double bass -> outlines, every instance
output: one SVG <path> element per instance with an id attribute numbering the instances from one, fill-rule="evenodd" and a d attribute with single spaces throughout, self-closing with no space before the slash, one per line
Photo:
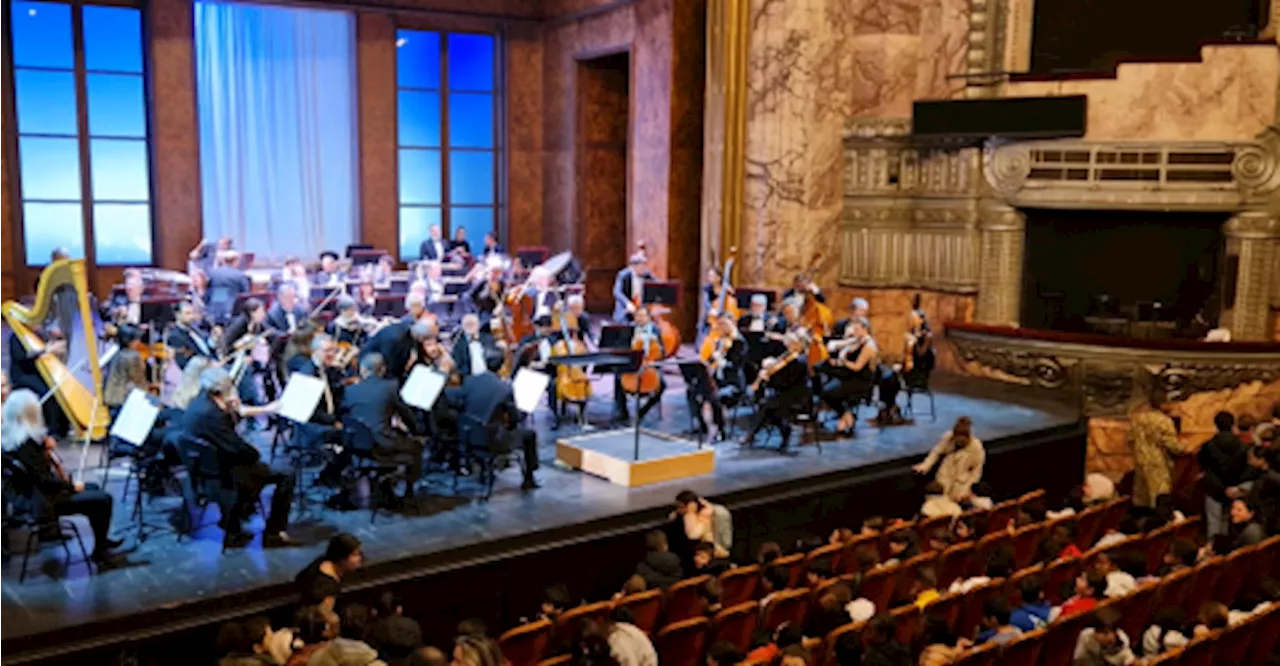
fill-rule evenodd
<path id="1" fill-rule="evenodd" d="M 557 364 L 556 389 L 559 400 L 563 402 L 584 403 L 591 397 L 590 380 L 584 367 Z M 557 357 L 584 354 L 588 351 L 584 342 L 571 336 L 567 318 L 572 315 L 563 311 L 560 302 L 555 305 L 558 315 L 561 338 L 552 348 L 552 356 Z M 575 327 L 581 323 L 575 321 Z"/>
<path id="2" fill-rule="evenodd" d="M 820 340 L 824 337 L 831 335 L 834 324 L 834 315 L 828 306 L 818 301 L 809 289 L 805 289 L 803 295 L 804 300 L 800 313 L 800 321 L 811 333 L 814 338 Z M 820 271 L 825 262 L 825 258 L 823 252 L 816 252 L 801 277 L 806 284 L 812 282 L 813 276 Z"/>
<path id="3" fill-rule="evenodd" d="M 730 299 L 728 292 L 732 291 L 731 272 L 735 263 L 736 247 L 731 247 L 721 272 L 721 283 L 719 287 L 719 293 L 714 308 L 719 317 L 727 315 L 735 322 L 741 317 L 741 311 L 736 298 Z"/>

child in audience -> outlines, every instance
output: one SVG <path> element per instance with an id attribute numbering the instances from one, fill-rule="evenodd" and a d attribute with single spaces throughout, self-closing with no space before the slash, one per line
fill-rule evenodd
<path id="1" fill-rule="evenodd" d="M 711 577 L 704 583 L 698 587 L 698 594 L 703 604 L 705 613 L 708 617 L 712 617 L 724 608 L 721 602 L 722 585 L 717 577 Z"/>
<path id="2" fill-rule="evenodd" d="M 644 591 L 648 588 L 644 577 L 638 574 L 634 574 L 627 579 L 621 590 L 613 595 L 615 600 Z"/>
<path id="3" fill-rule="evenodd" d="M 782 550 L 779 544 L 775 542 L 770 541 L 762 543 L 757 553 L 756 563 L 763 567 L 769 565 L 775 560 L 782 556 Z"/>
<path id="4" fill-rule="evenodd" d="M 1024 632 L 1030 632 L 1046 626 L 1051 618 L 1052 608 L 1049 602 L 1045 599 L 1042 579 L 1037 575 L 1030 575 L 1025 577 L 1020 581 L 1019 588 L 1022 604 L 1011 612 L 1009 624 L 1018 628 Z"/>
<path id="5" fill-rule="evenodd" d="M 890 557 L 884 562 L 884 566 L 891 566 L 905 561 L 919 554 L 918 534 L 913 530 L 907 529 L 900 529 L 890 535 L 889 544 Z"/>
<path id="6" fill-rule="evenodd" d="M 715 576 L 719 575 L 733 566 L 728 559 L 716 557 L 716 546 L 708 542 L 700 542 L 694 546 L 693 556 L 694 574 L 699 575 L 705 574 Z"/>
<path id="7" fill-rule="evenodd" d="M 1250 414 L 1245 413 L 1238 416 L 1236 420 L 1237 434 L 1239 440 L 1246 446 L 1254 446 L 1256 443 L 1255 437 L 1256 433 L 1255 430 L 1258 424 L 1258 419 Z"/>
<path id="8" fill-rule="evenodd" d="M 984 600 L 982 625 L 985 629 L 976 636 L 976 642 L 980 644 L 988 642 L 1004 645 L 1021 636 L 1023 632 L 1017 627 L 1010 624 L 1011 612 L 1008 601 L 1002 596 L 994 596 Z"/>
<path id="9" fill-rule="evenodd" d="M 908 596 L 912 598 L 911 602 L 922 610 L 941 596 L 937 588 L 937 575 L 935 569 L 930 566 L 921 566 L 917 570 L 912 583 L 909 589 Z"/>
<path id="10" fill-rule="evenodd" d="M 735 645 L 727 641 L 720 640 L 711 645 L 707 652 L 705 660 L 705 666 L 736 666 L 743 661 L 744 657 L 737 649 Z"/>
<path id="11" fill-rule="evenodd" d="M 1087 475 L 1082 488 L 1082 502 L 1085 507 L 1109 501 L 1117 497 L 1114 481 L 1102 474 L 1094 472 Z"/>
<path id="12" fill-rule="evenodd" d="M 951 524 L 951 531 L 953 543 L 957 544 L 977 539 L 976 529 L 971 518 L 963 516 L 959 516 Z"/>
<path id="13" fill-rule="evenodd" d="M 1197 615 L 1197 623 L 1192 632 L 1192 639 L 1202 638 L 1218 630 L 1225 629 L 1229 623 L 1229 611 L 1225 604 L 1215 601 L 1207 601 L 1202 604 Z"/>
<path id="14" fill-rule="evenodd" d="M 772 662 L 788 647 L 801 644 L 804 638 L 801 628 L 785 622 L 776 628 L 770 636 L 767 643 L 748 652 L 746 660 L 750 662 L 763 664 Z"/>
<path id="15" fill-rule="evenodd" d="M 1163 557 L 1162 575 L 1166 575 L 1183 569 L 1187 569 L 1195 566 L 1199 556 L 1199 547 L 1192 539 L 1180 538 L 1173 541 L 1168 552 Z"/>
<path id="16" fill-rule="evenodd" d="M 1100 609 L 1094 616 L 1093 626 L 1083 630 L 1078 637 L 1072 660 L 1073 666 L 1127 666 L 1135 662 L 1136 658 L 1131 649 L 1127 635 L 1118 627 L 1121 617 L 1119 612 L 1110 607 Z"/>
<path id="17" fill-rule="evenodd" d="M 1124 596 L 1136 589 L 1137 583 L 1135 577 L 1120 569 L 1112 558 L 1128 558 L 1128 553 L 1111 553 L 1104 551 L 1096 555 L 1094 561 L 1094 569 L 1106 578 L 1106 587 L 1104 593 L 1107 598 L 1112 598 Z"/>
<path id="18" fill-rule="evenodd" d="M 1280 586 L 1273 579 L 1265 578 L 1257 590 L 1241 590 L 1228 614 L 1229 624 L 1234 625 L 1270 609 L 1275 602 L 1280 599 Z"/>
<path id="19" fill-rule="evenodd" d="M 1060 559 L 1068 559 L 1081 556 L 1083 552 L 1075 545 L 1076 527 L 1074 521 L 1064 521 L 1054 525 L 1048 538 L 1040 544 L 1037 558 L 1039 562 L 1048 563 Z"/>
<path id="20" fill-rule="evenodd" d="M 538 618 L 547 619 L 554 622 L 572 603 L 567 587 L 563 584 L 556 584 L 545 588 Z"/>
<path id="21" fill-rule="evenodd" d="M 910 650 L 896 640 L 897 626 L 897 619 L 887 613 L 880 613 L 869 620 L 863 632 L 864 656 L 864 665 L 872 666 L 908 664 L 912 662 Z"/>
<path id="22" fill-rule="evenodd" d="M 845 609 L 851 621 L 856 622 L 867 621 L 876 614 L 875 603 L 861 595 L 861 581 L 863 573 L 855 574 L 853 579 L 847 583 L 850 591 L 851 600 L 845 605 Z"/>
<path id="23" fill-rule="evenodd" d="M 1093 610 L 1104 596 L 1107 583 L 1105 575 L 1095 570 L 1090 570 L 1077 576 L 1075 587 L 1075 595 L 1062 604 L 1058 616 L 1066 616 Z"/>
<path id="24" fill-rule="evenodd" d="M 992 551 L 987 555 L 985 571 L 983 575 L 976 576 L 961 580 L 953 581 L 949 589 L 950 593 L 966 593 L 999 578 L 1006 578 L 1013 573 L 1015 564 L 1013 554 L 1010 547 L 1004 547 Z"/>
<path id="25" fill-rule="evenodd" d="M 957 516 L 963 513 L 963 509 L 959 503 L 946 495 L 943 485 L 936 480 L 929 483 L 925 489 L 925 498 L 919 512 L 922 518 L 930 518 L 947 515 L 952 516 Z"/>
<path id="26" fill-rule="evenodd" d="M 815 608 L 807 614 L 805 632 L 806 636 L 822 638 L 832 631 L 850 622 L 851 618 L 846 608 L 852 600 L 852 590 L 848 584 L 842 582 L 835 584 L 824 590 L 817 603 Z"/>
<path id="27" fill-rule="evenodd" d="M 845 544 L 851 542 L 856 536 L 852 529 L 846 527 L 842 527 L 834 530 L 829 536 L 828 543 L 832 545 L 841 544 Z"/>
<path id="28" fill-rule="evenodd" d="M 1134 535 L 1142 533 L 1142 527 L 1137 517 L 1131 512 L 1124 517 L 1117 527 L 1110 529 L 1093 545 L 1093 549 L 1105 548 L 1114 544 L 1121 542 Z"/>
<path id="29" fill-rule="evenodd" d="M 810 563 L 806 570 L 805 577 L 805 585 L 813 590 L 824 581 L 834 577 L 832 562 L 830 558 L 820 558 Z"/>
<path id="30" fill-rule="evenodd" d="M 777 666 L 811 666 L 813 662 L 813 657 L 809 650 L 803 647 L 803 645 L 797 644 L 788 647 L 782 651 L 780 658 L 777 662 Z"/>
<path id="31" fill-rule="evenodd" d="M 919 666 L 946 666 L 956 661 L 973 642 L 967 639 L 955 637 L 946 618 L 938 615 L 926 615 L 923 623 L 922 638 L 925 646 L 920 655 L 918 662 Z"/>
<path id="32" fill-rule="evenodd" d="M 762 588 L 765 594 L 760 601 L 759 608 L 762 615 L 768 605 L 778 593 L 786 589 L 789 581 L 789 571 L 783 566 L 771 565 L 765 569 L 761 578 Z"/>
<path id="33" fill-rule="evenodd" d="M 861 530 L 861 535 L 878 534 L 883 531 L 886 525 L 886 521 L 883 516 L 875 515 L 866 518 L 862 521 Z"/>
<path id="34" fill-rule="evenodd" d="M 1167 651 L 1184 646 L 1190 641 L 1184 632 L 1184 626 L 1186 622 L 1185 614 L 1182 609 L 1175 606 L 1169 606 L 1158 609 L 1153 617 L 1155 621 L 1142 635 L 1142 654 L 1147 657 L 1154 657 Z"/>
<path id="35" fill-rule="evenodd" d="M 1069 516 L 1073 516 L 1084 509 L 1084 493 L 1083 486 L 1075 486 L 1067 492 L 1059 509 L 1055 510 L 1050 510 L 1046 512 L 1046 518 L 1050 520 L 1055 520 Z"/>
<path id="36" fill-rule="evenodd" d="M 931 531 L 928 536 L 926 545 L 929 551 L 934 552 L 942 552 L 952 545 L 952 537 L 949 531 L 943 528 L 938 528 Z"/>

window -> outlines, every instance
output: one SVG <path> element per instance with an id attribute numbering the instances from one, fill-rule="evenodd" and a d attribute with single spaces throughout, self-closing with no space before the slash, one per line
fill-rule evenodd
<path id="1" fill-rule="evenodd" d="M 409 30 L 397 32 L 399 232 L 401 258 L 412 259 L 419 257 L 419 247 L 433 225 L 440 225 L 448 238 L 457 228 L 464 228 L 474 251 L 479 248 L 484 234 L 497 229 L 499 148 L 496 54 L 498 43 L 493 35 Z"/>
<path id="2" fill-rule="evenodd" d="M 10 22 L 20 176 L 21 210 L 27 264 L 44 265 L 56 247 L 65 247 L 76 257 L 85 257 L 86 235 L 93 240 L 93 259 L 100 264 L 150 264 L 152 260 L 150 185 L 141 11 L 130 7 L 21 1 L 11 3 Z"/>

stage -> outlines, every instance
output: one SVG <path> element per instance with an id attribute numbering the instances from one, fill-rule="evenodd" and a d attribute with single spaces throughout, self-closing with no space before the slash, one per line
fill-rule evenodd
<path id="1" fill-rule="evenodd" d="M 576 431 L 572 426 L 550 434 L 546 409 L 535 414 L 534 425 L 540 432 L 541 490 L 522 494 L 518 469 L 504 469 L 489 503 L 472 501 L 482 493 L 477 482 L 465 479 L 455 496 L 450 475 L 435 475 L 421 504 L 422 514 L 380 515 L 373 526 L 367 509 L 342 513 L 319 507 L 314 520 L 292 525 L 289 532 L 306 544 L 299 547 L 264 551 L 256 540 L 247 549 L 221 554 L 221 531 L 210 527 L 179 544 L 171 533 L 154 536 L 129 556 L 135 565 L 90 578 L 79 563 L 56 581 L 40 569 L 62 560 L 61 548 L 47 547 L 34 557 L 26 583 L 18 584 L 21 550 L 7 560 L 3 568 L 4 663 L 67 662 L 90 663 L 126 644 L 165 645 L 185 650 L 210 650 L 212 645 L 192 645 L 191 636 L 210 641 L 208 627 L 230 617 L 275 612 L 289 604 L 293 576 L 322 551 L 326 538 L 342 530 L 356 534 L 364 544 L 366 568 L 347 581 L 349 590 L 373 590 L 394 583 L 404 591 L 431 580 L 429 599 L 406 594 L 406 611 L 422 620 L 429 640 L 453 626 L 432 626 L 421 616 L 484 617 L 492 626 L 510 622 L 532 610 L 538 589 L 572 572 L 590 576 L 570 554 L 586 547 L 597 577 L 615 586 L 643 555 L 642 531 L 664 523 L 675 494 L 686 487 L 724 502 L 735 512 L 735 552 L 740 560 L 764 538 L 827 524 L 851 524 L 853 512 L 871 513 L 851 494 L 852 488 L 882 482 L 873 511 L 897 515 L 920 502 L 905 465 L 924 454 L 960 414 L 973 418 L 975 434 L 989 445 L 988 479 L 1002 491 L 1017 492 L 1031 481 L 1019 474 L 1020 467 L 1041 462 L 1076 466 L 1062 475 L 1065 484 L 1083 475 L 1083 430 L 1076 408 L 1049 394 L 990 381 L 935 376 L 937 420 L 928 417 L 928 397 L 916 396 L 916 424 L 880 429 L 860 420 L 856 436 L 839 440 L 824 432 L 822 452 L 805 442 L 792 457 L 773 452 L 774 442 L 758 441 L 756 449 L 741 449 L 735 441 L 716 445 L 714 474 L 630 489 L 553 465 L 556 438 Z M 649 429 L 677 433 L 690 426 L 679 376 L 669 376 L 661 413 L 656 408 L 645 422 Z M 607 423 L 611 405 L 605 381 L 599 381 L 588 417 L 592 423 Z M 820 514 L 807 518 L 788 508 L 786 518 L 768 521 L 763 514 L 791 501 L 804 502 Z M 147 509 L 148 519 L 159 523 L 179 500 L 166 497 Z M 117 534 L 122 534 L 130 511 L 116 498 Z M 1049 456 L 1027 454 L 1048 441 L 1060 450 Z M 1013 468 L 999 463 L 1006 448 Z M 123 483 L 115 479 L 109 489 L 118 494 Z M 259 444 L 269 445 L 269 436 L 258 433 Z M 260 516 L 248 528 L 261 531 Z"/>

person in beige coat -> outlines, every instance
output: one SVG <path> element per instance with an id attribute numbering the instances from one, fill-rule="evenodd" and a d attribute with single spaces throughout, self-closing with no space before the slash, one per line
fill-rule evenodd
<path id="1" fill-rule="evenodd" d="M 913 467 L 918 474 L 926 474 L 937 464 L 935 480 L 942 485 L 945 494 L 953 500 L 961 503 L 971 500 L 973 496 L 972 489 L 973 485 L 981 480 L 985 461 L 985 450 L 981 441 L 971 434 L 972 424 L 968 416 L 958 418 L 952 429 L 945 434 L 930 452 L 925 460 Z"/>

